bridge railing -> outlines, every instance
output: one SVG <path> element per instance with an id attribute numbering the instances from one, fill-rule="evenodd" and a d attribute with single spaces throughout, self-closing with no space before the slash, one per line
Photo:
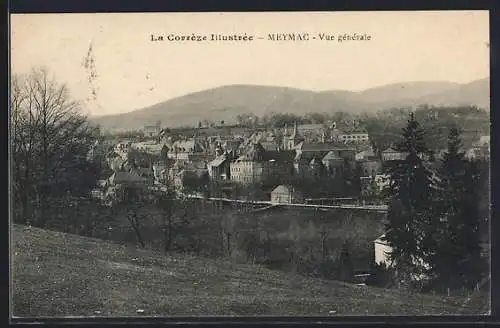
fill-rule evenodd
<path id="1" fill-rule="evenodd" d="M 388 207 L 387 205 L 373 204 L 365 204 L 361 205 L 347 204 L 325 205 L 316 204 L 298 203 L 284 203 L 267 201 L 245 200 L 224 198 L 212 197 L 204 197 L 193 195 L 188 195 L 187 198 L 204 199 L 210 201 L 232 202 L 236 203 L 256 204 L 285 206 L 298 207 L 316 208 L 347 209 L 372 210 L 381 211 L 387 211 Z"/>

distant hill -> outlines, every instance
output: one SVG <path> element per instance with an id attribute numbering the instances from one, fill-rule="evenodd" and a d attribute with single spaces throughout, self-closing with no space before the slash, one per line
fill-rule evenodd
<path id="1" fill-rule="evenodd" d="M 460 84 L 442 81 L 434 82 L 413 82 L 392 84 L 356 92 L 341 90 L 333 90 L 318 92 L 293 88 L 268 86 L 246 85 L 232 85 L 219 87 L 189 94 L 162 102 L 152 106 L 126 113 L 91 118 L 94 122 L 99 124 L 105 129 L 137 129 L 142 128 L 144 124 L 160 120 L 164 126 L 172 127 L 186 125 L 194 125 L 200 120 L 207 119 L 217 121 L 223 120 L 228 123 L 235 122 L 236 115 L 244 113 L 253 113 L 259 116 L 272 112 L 286 112 L 300 115 L 310 112 L 327 112 L 332 113 L 338 111 L 372 113 L 382 109 L 413 106 L 422 104 L 435 105 L 475 105 L 489 110 L 489 79 L 485 78 L 466 84 Z"/>
<path id="2" fill-rule="evenodd" d="M 448 90 L 438 93 L 429 94 L 417 100 L 421 103 L 425 103 L 437 105 L 468 105 L 473 104 L 481 108 L 490 109 L 490 100 L 489 79 L 482 79 L 466 84 L 457 86 Z"/>

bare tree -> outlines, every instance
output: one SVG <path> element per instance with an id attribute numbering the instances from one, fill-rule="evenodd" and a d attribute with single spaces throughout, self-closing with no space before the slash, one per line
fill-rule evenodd
<path id="1" fill-rule="evenodd" d="M 232 213 L 225 213 L 220 216 L 221 220 L 220 231 L 221 235 L 222 247 L 223 252 L 226 256 L 230 256 L 232 251 L 232 247 L 231 247 L 234 243 L 234 235 L 236 224 L 237 217 Z"/>
<path id="2" fill-rule="evenodd" d="M 44 69 L 34 69 L 26 76 L 13 76 L 11 83 L 11 130 L 12 174 L 17 216 L 20 221 L 26 222 L 29 215 L 28 211 L 30 204 L 35 203 L 38 211 L 37 224 L 42 226 L 45 219 L 48 200 L 52 196 L 64 194 L 71 189 L 75 189 L 79 183 L 92 183 L 91 179 L 81 179 L 80 173 L 85 173 L 88 168 L 85 162 L 87 153 L 96 138 L 96 131 L 89 123 L 85 115 L 81 113 L 79 103 L 72 101 L 66 85 L 60 84 Z"/>
<path id="3" fill-rule="evenodd" d="M 32 148 L 34 144 L 34 130 L 27 127 L 38 125 L 33 121 L 34 118 L 31 112 L 32 108 L 29 97 L 23 90 L 23 79 L 15 75 L 11 82 L 11 97 L 10 101 L 11 111 L 11 132 L 10 136 L 11 142 L 12 163 L 11 161 L 12 184 L 14 192 L 14 196 L 15 212 L 16 216 L 26 217 L 28 209 L 28 199 L 31 185 L 28 182 L 31 175 L 31 158 Z"/>
<path id="4" fill-rule="evenodd" d="M 162 216 L 161 229 L 163 233 L 164 247 L 164 252 L 169 252 L 172 248 L 173 243 L 177 235 L 181 233 L 183 228 L 187 226 L 191 218 L 190 215 L 189 210 L 193 211 L 193 206 L 189 206 L 186 199 L 180 198 L 178 197 L 173 189 L 169 188 L 168 191 L 159 193 L 156 196 L 156 202 L 162 212 Z M 196 248 L 196 241 L 192 241 L 192 247 Z"/>
<path id="5" fill-rule="evenodd" d="M 324 227 L 323 226 L 320 232 L 321 242 L 321 246 L 322 260 L 324 263 L 327 259 L 329 254 L 328 253 L 328 247 L 327 243 L 328 239 L 328 230 Z"/>
<path id="6" fill-rule="evenodd" d="M 140 224 L 141 220 L 138 216 L 138 214 L 136 210 L 132 209 L 127 214 L 127 219 L 134 230 L 134 231 L 141 246 L 143 249 L 145 246 L 145 244 L 144 240 L 140 231 Z"/>
<path id="7" fill-rule="evenodd" d="M 167 252 L 170 250 L 173 238 L 173 231 L 175 208 L 175 194 L 172 190 L 168 190 L 167 193 L 159 195 L 158 200 L 159 205 L 162 211 L 162 228 L 164 240 L 164 251 Z"/>

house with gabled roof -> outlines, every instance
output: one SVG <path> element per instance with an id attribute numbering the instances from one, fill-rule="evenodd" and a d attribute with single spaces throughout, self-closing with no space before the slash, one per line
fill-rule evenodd
<path id="1" fill-rule="evenodd" d="M 230 162 L 229 157 L 225 154 L 223 154 L 218 156 L 207 164 L 208 173 L 211 180 L 216 181 L 225 181 L 230 179 Z"/>
<path id="2" fill-rule="evenodd" d="M 343 169 L 344 171 L 345 159 L 341 157 L 340 157 L 336 151 L 329 151 L 322 159 L 322 164 L 323 164 L 328 175 L 332 177 L 335 177 L 342 174 Z"/>
<path id="3" fill-rule="evenodd" d="M 111 185 L 116 185 L 143 186 L 148 183 L 148 179 L 137 174 L 129 172 L 121 171 L 115 171 L 108 179 L 108 184 Z"/>
<path id="4" fill-rule="evenodd" d="M 206 150 L 202 143 L 198 141 L 197 137 L 193 137 L 193 138 L 185 140 L 178 140 L 173 143 L 168 153 L 168 157 L 172 159 L 189 160 L 191 156 L 197 154 L 204 153 Z"/>
<path id="5" fill-rule="evenodd" d="M 266 151 L 262 145 L 257 142 L 250 145 L 242 155 L 230 163 L 230 178 L 235 182 L 248 185 L 256 183 L 269 182 L 270 179 L 280 179 L 293 174 L 293 151 Z"/>
<path id="6" fill-rule="evenodd" d="M 298 190 L 298 189 L 291 185 L 278 185 L 271 193 L 271 203 L 279 203 L 298 204 L 304 202 L 304 197 L 303 193 Z"/>
<path id="7" fill-rule="evenodd" d="M 359 130 L 361 131 L 355 131 L 347 133 L 340 134 L 338 138 L 339 138 L 339 140 L 345 143 L 365 143 L 369 142 L 369 137 L 368 133 L 364 130 Z"/>

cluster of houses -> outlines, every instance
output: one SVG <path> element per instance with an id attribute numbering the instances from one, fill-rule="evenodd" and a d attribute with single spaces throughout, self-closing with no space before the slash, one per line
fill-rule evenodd
<path id="1" fill-rule="evenodd" d="M 125 199 L 128 187 L 161 190 L 171 186 L 179 193 L 201 192 L 213 184 L 224 190 L 231 190 L 236 186 L 266 186 L 268 199 L 273 203 L 288 204 L 303 204 L 308 196 L 309 190 L 301 188 L 301 182 L 309 180 L 313 184 L 326 181 L 331 185 L 355 176 L 359 183 L 359 196 L 376 199 L 389 183 L 389 176 L 384 173 L 387 165 L 406 158 L 406 154 L 391 147 L 378 152 L 371 148 L 369 135 L 365 131 L 342 132 L 334 126 L 313 125 L 295 125 L 290 128 L 247 131 L 234 131 L 223 133 L 220 129 L 209 135 L 196 128 L 190 136 L 167 133 L 157 124 L 144 127 L 144 134 L 148 136 L 149 140 L 139 142 L 135 140 L 122 140 L 106 147 L 106 164 L 109 168 L 109 175 L 100 181 L 91 195 L 110 206 Z M 468 158 L 489 158 L 489 137 L 483 136 L 465 153 Z M 391 248 L 379 237 L 374 243 L 376 263 L 388 263 L 387 255 Z M 440 159 L 445 152 L 436 152 L 435 158 Z M 90 155 L 94 154 L 97 145 L 93 146 Z"/>
<path id="2" fill-rule="evenodd" d="M 309 190 L 300 190 L 301 181 L 327 181 L 341 185 L 346 177 L 352 178 L 354 174 L 359 181 L 361 196 L 375 195 L 388 185 L 389 177 L 384 174 L 384 167 L 391 162 L 404 159 L 406 155 L 391 147 L 376 153 L 370 145 L 369 135 L 364 131 L 341 132 L 335 125 L 327 126 L 316 124 L 299 125 L 295 124 L 290 128 L 247 131 L 234 131 L 227 133 L 204 134 L 200 129 L 194 129 L 191 136 L 164 133 L 158 121 L 155 125 L 145 126 L 144 133 L 149 136 L 149 140 L 138 142 L 134 140 L 122 140 L 114 144 L 107 154 L 107 164 L 112 171 L 106 179 L 100 181 L 93 193 L 94 197 L 108 201 L 121 197 L 119 185 L 150 186 L 172 186 L 180 193 L 192 192 L 194 189 L 199 192 L 209 185 L 217 185 L 221 188 L 230 190 L 234 186 L 264 186 L 269 189 L 268 197 L 277 202 L 296 202 L 302 199 Z M 489 137 L 482 137 L 467 154 L 469 156 L 489 156 Z M 200 184 L 200 188 L 190 188 L 190 184 Z M 440 158 L 441 153 L 435 155 Z"/>

